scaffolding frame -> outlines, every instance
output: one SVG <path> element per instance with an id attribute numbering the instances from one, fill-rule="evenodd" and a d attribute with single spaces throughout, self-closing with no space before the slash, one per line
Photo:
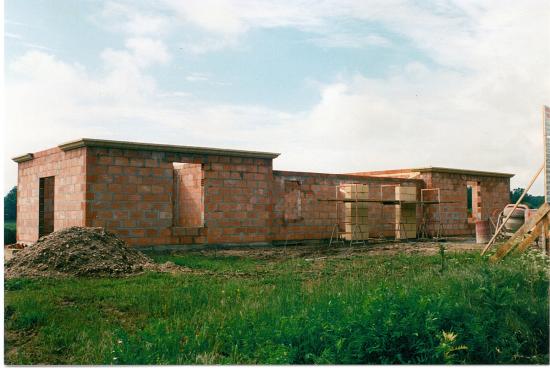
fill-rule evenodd
<path id="1" fill-rule="evenodd" d="M 373 240 L 386 241 L 384 234 L 386 224 L 396 226 L 399 234 L 400 238 L 395 237 L 394 241 L 408 241 L 409 239 L 404 225 L 401 221 L 385 222 L 384 209 L 386 205 L 396 206 L 404 204 L 411 204 L 420 205 L 421 211 L 421 223 L 416 225 L 416 239 L 433 239 L 437 241 L 444 239 L 444 226 L 441 216 L 441 203 L 457 203 L 454 201 L 441 201 L 441 192 L 440 188 L 429 188 L 421 189 L 420 194 L 420 200 L 411 201 L 399 200 L 395 199 L 395 191 L 394 194 L 394 199 L 383 199 L 383 187 L 403 187 L 399 184 L 384 184 L 380 185 L 380 199 L 358 199 L 355 191 L 355 198 L 347 199 L 343 199 L 338 196 L 341 187 L 355 185 L 359 184 L 364 185 L 369 185 L 364 183 L 346 183 L 335 186 L 335 199 L 317 199 L 321 201 L 335 202 L 336 220 L 332 228 L 329 246 L 336 244 L 346 244 L 346 240 L 342 238 L 342 235 L 351 234 L 349 245 L 358 244 L 366 245 L 367 241 L 371 239 Z M 381 221 L 377 223 L 380 234 L 378 238 L 365 237 L 363 232 L 356 222 L 341 221 L 340 210 L 342 204 L 349 203 L 365 203 L 376 203 L 381 205 Z M 437 215 L 431 220 L 427 208 L 435 204 L 437 211 Z M 342 224 L 352 223 L 352 232 L 340 231 L 340 225 Z M 437 193 L 437 200 L 425 200 L 427 192 L 433 192 Z M 361 240 L 354 239 L 356 234 L 361 234 Z M 430 233 L 430 224 L 433 229 Z M 355 214 L 357 221 L 357 210 Z M 371 227 L 369 223 L 369 233 Z"/>
<path id="2" fill-rule="evenodd" d="M 422 220 L 419 231 L 419 239 L 426 239 L 433 238 L 435 241 L 444 239 L 443 235 L 444 231 L 444 227 L 441 218 L 441 204 L 443 203 L 441 200 L 441 192 L 440 188 L 425 188 L 421 190 L 421 206 Z M 427 192 L 433 192 L 437 193 L 437 201 L 425 201 L 424 198 Z M 435 205 L 437 209 L 437 216 L 434 216 L 432 221 L 427 210 L 429 205 Z M 433 232 L 430 238 L 430 224 L 433 224 Z"/>

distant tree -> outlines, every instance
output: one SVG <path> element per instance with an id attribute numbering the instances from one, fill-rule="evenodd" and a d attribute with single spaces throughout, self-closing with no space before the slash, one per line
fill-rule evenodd
<path id="1" fill-rule="evenodd" d="M 7 221 L 12 221 L 16 220 L 17 210 L 16 212 L 17 196 L 17 188 L 15 185 L 10 191 L 4 198 L 4 220 Z"/>
<path id="2" fill-rule="evenodd" d="M 531 208 L 538 208 L 543 204 L 545 200 L 545 196 L 535 196 L 528 194 L 526 194 L 521 203 L 525 204 Z M 524 192 L 524 188 L 514 188 L 510 193 L 510 202 L 512 203 L 516 203 L 519 198 L 523 193 Z"/>

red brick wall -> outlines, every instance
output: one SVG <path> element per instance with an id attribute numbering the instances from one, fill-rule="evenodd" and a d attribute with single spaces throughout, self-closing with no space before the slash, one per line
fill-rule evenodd
<path id="1" fill-rule="evenodd" d="M 458 173 L 431 172 L 419 173 L 408 169 L 402 170 L 391 170 L 375 172 L 356 173 L 352 175 L 375 175 L 381 177 L 401 177 L 410 176 L 423 180 L 425 188 L 440 188 L 442 202 L 456 202 L 441 204 L 441 222 L 443 226 L 443 235 L 475 235 L 475 219 L 468 218 L 467 203 L 467 192 L 466 187 L 468 183 L 472 182 L 479 185 L 473 187 L 473 204 L 474 214 L 479 213 L 482 220 L 488 219 L 494 211 L 501 210 L 509 201 L 509 177 L 488 176 Z M 437 205 L 427 205 L 428 220 L 432 223 L 437 217 Z M 435 192 L 429 192 L 427 200 L 436 200 Z M 433 225 L 428 230 L 434 231 Z M 476 195 L 479 190 L 480 196 Z M 417 211 L 419 216 L 422 215 Z"/>
<path id="2" fill-rule="evenodd" d="M 302 201 L 301 182 L 298 180 L 284 180 L 284 193 L 282 193 L 284 197 L 284 206 L 283 217 L 285 222 L 289 223 L 293 222 L 297 222 L 303 220 L 302 212 L 302 208 L 301 199 Z"/>
<path id="3" fill-rule="evenodd" d="M 431 172 L 421 174 L 420 178 L 425 181 L 427 188 L 440 188 L 441 192 L 441 201 L 446 202 L 457 202 L 455 203 L 445 203 L 441 204 L 441 219 L 444 229 L 444 235 L 471 235 L 475 234 L 475 224 L 472 220 L 468 221 L 467 200 L 467 186 L 468 182 L 479 182 L 480 199 L 475 193 L 473 196 L 473 208 L 479 201 L 481 220 L 487 220 L 494 210 L 502 210 L 505 205 L 509 203 L 509 178 L 503 177 L 478 176 L 474 175 Z M 437 207 L 433 205 L 428 208 L 432 217 L 436 216 Z M 474 186 L 473 191 L 477 190 Z"/>
<path id="4" fill-rule="evenodd" d="M 87 226 L 103 226 L 115 232 L 130 244 L 137 245 L 208 243 L 268 242 L 271 221 L 271 193 L 272 171 L 270 159 L 262 159 L 206 155 L 188 155 L 176 153 L 98 148 L 88 148 L 88 165 L 89 179 L 87 199 Z M 204 181 L 204 228 L 174 231 L 173 227 L 179 225 L 174 217 L 174 162 L 202 164 Z"/>
<path id="5" fill-rule="evenodd" d="M 274 171 L 273 202 L 273 224 L 272 228 L 273 240 L 325 239 L 330 237 L 338 216 L 340 220 L 339 228 L 343 231 L 344 207 L 341 202 L 338 207 L 341 215 L 337 216 L 335 202 L 319 201 L 319 199 L 327 199 L 344 198 L 343 193 L 336 194 L 336 186 L 347 183 L 360 183 L 369 185 L 369 199 L 380 199 L 381 185 L 391 185 L 416 186 L 418 191 L 422 185 L 422 181 L 410 179 L 366 177 L 347 175 Z M 395 236 L 395 206 L 383 206 L 378 203 L 369 203 L 368 218 L 370 236 Z M 295 215 L 298 211 L 298 204 L 300 215 L 297 220 Z M 393 199 L 393 187 L 391 187 L 392 197 L 387 199 Z M 297 190 L 301 200 L 297 200 Z"/>
<path id="6" fill-rule="evenodd" d="M 272 160 L 268 159 L 229 157 L 211 157 L 207 159 L 211 162 L 205 166 L 205 222 L 208 228 L 208 243 L 270 242 L 271 238 L 270 230 L 272 219 L 272 187 L 273 183 Z"/>
<path id="7" fill-rule="evenodd" d="M 203 181 L 201 164 L 182 164 L 174 163 L 174 215 L 174 222 L 175 226 L 186 227 L 202 227 L 204 223 L 204 214 L 203 191 L 202 183 Z"/>
<path id="8" fill-rule="evenodd" d="M 173 210 L 172 204 L 173 178 L 173 164 L 164 160 L 164 154 L 156 152 L 99 148 L 89 148 L 87 157 L 88 171 L 88 178 L 86 226 L 102 226 L 114 232 L 129 243 L 139 245 L 170 244 L 172 240 Z"/>
<path id="9" fill-rule="evenodd" d="M 84 148 L 76 149 L 65 153 L 58 147 L 35 153 L 34 159 L 19 163 L 18 168 L 17 215 L 17 242 L 33 242 L 37 240 L 39 235 L 39 192 L 40 178 L 55 176 L 54 193 L 55 201 L 54 206 L 53 229 L 57 230 L 71 226 L 83 226 L 85 216 L 85 192 L 86 152 Z"/>
<path id="10" fill-rule="evenodd" d="M 265 243 L 273 240 L 298 239 L 328 239 L 337 218 L 335 202 L 318 201 L 320 199 L 335 199 L 337 186 L 345 183 L 368 183 L 370 199 L 380 199 L 382 189 L 384 199 L 394 199 L 394 185 L 415 186 L 420 200 L 420 188 L 441 188 L 442 201 L 454 201 L 441 205 L 445 235 L 459 235 L 472 234 L 474 224 L 467 222 L 466 185 L 468 181 L 479 182 L 480 202 L 480 214 L 484 220 L 495 210 L 503 208 L 509 197 L 509 178 L 432 172 L 420 174 L 416 179 L 406 178 L 403 170 L 381 175 L 395 175 L 399 178 L 360 174 L 346 175 L 272 171 L 272 159 L 265 159 L 89 147 L 64 152 L 58 148 L 36 153 L 34 160 L 19 163 L 17 241 L 34 241 L 38 238 L 39 216 L 39 178 L 55 176 L 54 231 L 71 225 L 90 226 L 102 226 L 114 232 L 132 245 L 244 243 Z M 368 212 L 370 236 L 394 236 L 395 206 L 370 203 Z M 339 218 L 343 220 L 345 207 L 341 204 Z M 435 206 L 430 209 L 431 217 L 435 216 Z M 176 163 L 189 163 L 180 169 Z M 175 183 L 183 183 L 180 191 Z M 417 207 L 418 219 L 422 215 Z"/>

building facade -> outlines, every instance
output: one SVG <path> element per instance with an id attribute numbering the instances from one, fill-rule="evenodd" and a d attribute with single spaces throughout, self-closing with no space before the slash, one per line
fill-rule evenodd
<path id="1" fill-rule="evenodd" d="M 112 231 L 132 246 L 201 244 L 273 243 L 291 240 L 328 239 L 335 228 L 344 229 L 345 210 L 340 187 L 347 184 L 364 184 L 368 186 L 369 199 L 368 208 L 369 237 L 394 237 L 396 217 L 395 187 L 416 187 L 416 224 L 440 222 L 446 236 L 472 234 L 475 219 L 486 219 L 509 202 L 510 174 L 439 168 L 428 168 L 337 174 L 273 171 L 273 160 L 279 155 L 275 153 L 86 139 L 80 139 L 43 151 L 17 156 L 13 160 L 18 163 L 17 240 L 23 243 L 35 242 L 42 235 L 70 226 L 100 226 Z"/>

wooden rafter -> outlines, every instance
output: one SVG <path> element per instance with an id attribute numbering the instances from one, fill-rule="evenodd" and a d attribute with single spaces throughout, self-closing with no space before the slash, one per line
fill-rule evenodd
<path id="1" fill-rule="evenodd" d="M 542 231 L 544 226 L 544 222 L 542 220 L 531 232 L 526 238 L 522 240 L 520 244 L 516 247 L 516 252 L 521 253 L 525 251 L 542 233 Z"/>

